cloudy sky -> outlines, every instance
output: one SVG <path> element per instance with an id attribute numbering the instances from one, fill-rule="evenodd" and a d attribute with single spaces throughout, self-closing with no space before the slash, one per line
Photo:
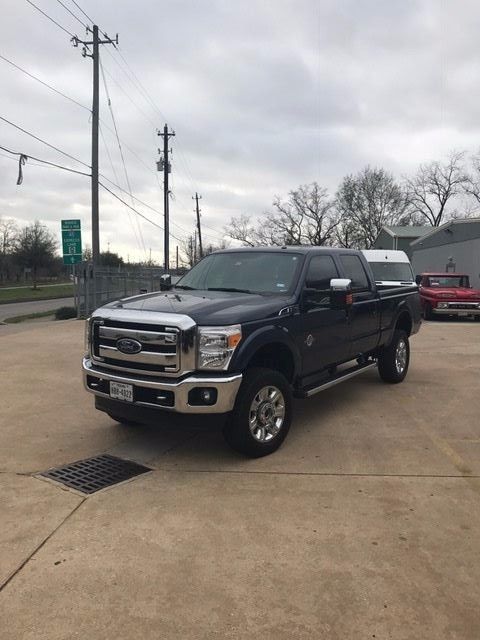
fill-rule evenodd
<path id="1" fill-rule="evenodd" d="M 472 0 L 391 0 L 136 0 L 77 0 L 77 4 L 110 35 L 119 33 L 121 57 L 112 47 L 101 47 L 101 58 L 123 149 L 132 193 L 159 212 L 135 203 L 136 209 L 163 227 L 161 177 L 154 171 L 160 140 L 154 132 L 166 122 L 174 128 L 171 217 L 173 246 L 194 230 L 193 193 L 200 192 L 205 242 L 217 242 L 231 217 L 245 213 L 256 217 L 268 208 L 275 194 L 281 195 L 300 184 L 316 180 L 333 192 L 344 174 L 356 172 L 367 164 L 386 167 L 398 176 L 415 170 L 418 163 L 441 157 L 452 149 L 477 149 L 480 138 L 480 56 L 479 52 L 480 6 Z M 92 63 L 69 43 L 69 36 L 24 0 L 1 0 L 0 55 L 89 108 L 91 104 Z M 49 90 L 0 58 L 1 116 L 86 163 L 90 163 L 90 123 L 88 111 Z M 0 149 L 0 217 L 16 217 L 22 225 L 39 218 L 59 235 L 60 219 L 81 217 L 85 243 L 90 244 L 90 187 L 88 178 L 27 163 L 22 186 L 16 186 L 17 165 Z M 162 260 L 162 231 L 142 220 L 105 192 L 101 193 L 101 246 L 138 260 L 151 250 L 153 259 Z M 101 139 L 101 173 L 124 189 L 128 187 L 101 82 L 101 114 L 105 144 Z M 0 120 L 0 146 L 82 170 L 80 165 Z M 31 0 L 68 31 L 84 38 L 86 30 L 57 0 Z M 89 22 L 71 0 L 61 1 L 84 22 Z M 132 82 L 131 69 L 148 94 Z M 111 187 L 131 204 L 130 197 Z"/>

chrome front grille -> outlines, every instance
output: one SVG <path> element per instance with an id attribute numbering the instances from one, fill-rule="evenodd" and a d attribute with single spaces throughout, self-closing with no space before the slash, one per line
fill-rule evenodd
<path id="1" fill-rule="evenodd" d="M 168 375 L 177 374 L 181 371 L 182 341 L 182 332 L 178 327 L 168 326 L 155 326 L 136 323 L 123 323 L 106 319 L 99 319 L 93 318 L 91 328 L 92 360 L 104 367 L 152 375 Z M 137 353 L 125 353 L 119 349 L 118 341 L 127 338 L 137 341 L 141 346 L 141 350 Z"/>

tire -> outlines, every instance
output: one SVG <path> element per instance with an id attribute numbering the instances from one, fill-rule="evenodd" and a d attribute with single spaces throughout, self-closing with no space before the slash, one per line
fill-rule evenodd
<path id="1" fill-rule="evenodd" d="M 480 322 L 480 316 L 476 315 L 474 317 L 474 321 L 479 322 Z"/>
<path id="2" fill-rule="evenodd" d="M 108 416 L 113 420 L 121 424 L 129 426 L 135 426 L 140 424 L 140 423 L 121 417 L 111 413 L 107 413 Z"/>
<path id="3" fill-rule="evenodd" d="M 425 320 L 432 320 L 433 318 L 433 314 L 431 305 L 429 303 L 425 303 L 425 305 L 423 311 L 423 316 Z"/>
<path id="4" fill-rule="evenodd" d="M 256 458 L 268 455 L 277 450 L 283 442 L 290 428 L 292 412 L 292 393 L 289 383 L 280 372 L 265 368 L 251 368 L 246 371 L 232 412 L 223 429 L 224 438 L 231 448 L 251 458 Z"/>
<path id="5" fill-rule="evenodd" d="M 403 381 L 407 374 L 409 365 L 410 353 L 409 339 L 406 332 L 402 330 L 395 330 L 393 338 L 390 344 L 382 349 L 378 358 L 378 366 L 379 374 L 382 380 L 389 383 L 399 383 Z"/>

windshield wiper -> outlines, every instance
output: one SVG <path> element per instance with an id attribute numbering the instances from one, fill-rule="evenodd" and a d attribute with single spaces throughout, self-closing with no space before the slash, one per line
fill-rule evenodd
<path id="1" fill-rule="evenodd" d="M 191 290 L 197 290 L 197 289 L 188 285 L 175 285 L 172 287 L 178 289 Z"/>
<path id="2" fill-rule="evenodd" d="M 247 289 L 243 289 L 230 287 L 211 287 L 206 289 L 209 291 L 213 291 L 234 292 L 251 294 L 253 292 Z"/>

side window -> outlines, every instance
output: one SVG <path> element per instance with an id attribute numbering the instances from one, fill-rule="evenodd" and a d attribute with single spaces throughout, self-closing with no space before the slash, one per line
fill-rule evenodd
<path id="1" fill-rule="evenodd" d="M 330 280 L 333 278 L 338 278 L 338 272 L 332 257 L 328 255 L 319 255 L 312 258 L 309 265 L 305 284 L 306 288 L 313 291 L 308 291 L 308 301 L 315 307 L 325 308 L 330 306 Z"/>
<path id="2" fill-rule="evenodd" d="M 368 290 L 370 287 L 367 275 L 359 257 L 355 255 L 347 255 L 340 255 L 340 260 L 345 271 L 345 276 L 352 280 L 352 289 L 357 291 L 362 290 Z"/>

